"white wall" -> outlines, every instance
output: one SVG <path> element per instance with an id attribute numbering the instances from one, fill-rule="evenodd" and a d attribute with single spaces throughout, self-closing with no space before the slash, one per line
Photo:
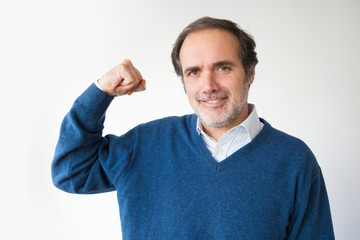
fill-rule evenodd
<path id="1" fill-rule="evenodd" d="M 360 28 L 359 1 L 344 0 L 332 1 L 233 1 L 187 0 L 178 1 L 64 0 L 60 1 L 38 0 L 31 1 L 20 0 L 0 2 L 0 20 L 1 134 L 1 158 L 0 239 L 121 239 L 120 221 L 115 193 L 86 196 L 70 195 L 53 188 L 50 176 L 50 166 L 62 118 L 69 109 L 73 101 L 85 88 L 109 69 L 125 58 L 131 58 L 148 82 L 148 90 L 144 93 L 117 99 L 110 108 L 107 115 L 106 132 L 120 134 L 139 123 L 169 115 L 180 115 L 192 112 L 179 80 L 173 71 L 170 60 L 171 47 L 179 32 L 190 22 L 205 15 L 231 19 L 253 34 L 256 40 L 259 59 L 255 82 L 251 89 L 249 101 L 256 103 L 259 115 L 265 118 L 274 126 L 304 140 L 311 148 L 317 157 L 326 181 L 337 239 L 356 239 L 360 234 L 357 218 L 360 214 L 359 162 L 360 158 L 359 146 L 360 88 Z"/>

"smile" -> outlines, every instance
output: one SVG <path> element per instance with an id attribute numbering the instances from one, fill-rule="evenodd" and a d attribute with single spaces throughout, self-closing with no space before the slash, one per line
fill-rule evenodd
<path id="1" fill-rule="evenodd" d="M 205 100 L 205 99 L 200 102 L 202 103 L 204 107 L 209 108 L 217 108 L 222 106 L 227 98 L 216 98 L 218 99 Z"/>
<path id="2" fill-rule="evenodd" d="M 205 101 L 208 103 L 215 103 L 220 101 L 223 99 L 214 99 L 216 100 Z"/>
<path id="3" fill-rule="evenodd" d="M 197 96 L 196 99 L 198 102 L 198 103 L 202 105 L 206 108 L 217 108 L 222 106 L 226 101 L 229 97 L 229 93 L 224 91 L 225 92 L 219 92 L 201 95 Z"/>

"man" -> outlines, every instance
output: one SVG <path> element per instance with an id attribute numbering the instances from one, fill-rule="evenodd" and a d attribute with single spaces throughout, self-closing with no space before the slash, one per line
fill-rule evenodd
<path id="1" fill-rule="evenodd" d="M 321 171 L 311 151 L 302 141 L 277 130 L 264 120 L 258 117 L 255 106 L 247 102 L 249 89 L 254 79 L 254 73 L 257 62 L 254 39 L 230 21 L 205 17 L 193 22 L 180 34 L 173 48 L 172 59 L 176 73 L 181 76 L 189 101 L 196 114 L 179 117 L 170 117 L 139 125 L 120 137 L 112 135 L 101 137 L 106 110 L 114 97 L 145 90 L 145 80 L 129 60 L 125 60 L 102 77 L 79 97 L 63 121 L 52 167 L 53 183 L 62 190 L 73 193 L 96 193 L 117 190 L 123 235 L 124 239 L 334 239 L 329 203 Z"/>

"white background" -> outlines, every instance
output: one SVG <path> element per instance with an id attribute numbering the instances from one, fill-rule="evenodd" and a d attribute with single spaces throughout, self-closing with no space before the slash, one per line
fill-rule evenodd
<path id="1" fill-rule="evenodd" d="M 67 194 L 53 187 L 50 174 L 50 167 L 62 119 L 78 95 L 104 73 L 125 58 L 130 58 L 148 82 L 146 92 L 116 99 L 108 110 L 105 133 L 121 134 L 137 124 L 168 115 L 181 115 L 192 112 L 181 84 L 173 70 L 170 59 L 172 45 L 181 30 L 192 21 L 205 15 L 233 20 L 255 37 L 259 61 L 256 71 L 255 81 L 250 91 L 250 102 L 256 103 L 259 114 L 275 127 L 303 139 L 310 147 L 317 157 L 326 181 L 337 239 L 358 239 L 360 232 L 358 217 L 360 213 L 359 161 L 360 157 L 359 149 L 360 83 L 360 2 L 348 0 L 328 1 L 233 1 L 187 0 L 178 1 L 64 0 L 60 1 L 38 0 L 13 0 L 0 2 L 0 23 L 1 133 L 0 204 L 0 239 L 121 239 L 120 221 L 115 193 L 84 196 Z"/>

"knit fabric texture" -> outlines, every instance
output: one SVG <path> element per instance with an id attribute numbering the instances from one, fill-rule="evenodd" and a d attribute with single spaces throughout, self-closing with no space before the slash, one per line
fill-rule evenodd
<path id="1" fill-rule="evenodd" d="M 93 84 L 76 100 L 70 111 L 63 120 L 52 166 L 52 175 L 55 186 L 67 192 L 85 194 L 117 191 L 121 222 L 123 240 L 176 239 L 190 240 L 195 239 L 237 240 L 294 239 L 334 239 L 332 223 L 328 199 L 324 182 L 320 168 L 310 149 L 300 140 L 273 128 L 269 123 L 262 119 L 264 126 L 260 133 L 248 144 L 223 161 L 219 163 L 212 157 L 196 131 L 196 115 L 187 115 L 180 117 L 170 117 L 139 125 L 121 136 L 109 135 L 103 137 L 102 132 L 106 110 L 113 99 L 101 91 Z"/>

